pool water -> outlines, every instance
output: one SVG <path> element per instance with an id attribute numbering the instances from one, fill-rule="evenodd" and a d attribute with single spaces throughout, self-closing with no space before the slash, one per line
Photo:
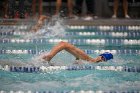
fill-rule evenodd
<path id="1" fill-rule="evenodd" d="M 6 25 L 6 26 L 1 25 L 0 30 L 0 58 L 1 62 L 0 62 L 2 66 L 7 65 L 12 65 L 19 66 L 17 65 L 27 64 L 31 62 L 36 63 L 36 59 L 40 54 L 45 52 L 49 52 L 52 47 L 61 41 L 65 41 L 70 43 L 84 50 L 88 54 L 93 57 L 97 57 L 100 54 L 106 51 L 113 53 L 114 59 L 107 62 L 93 63 L 89 63 L 81 60 L 82 64 L 79 65 L 105 66 L 116 66 L 131 67 L 135 66 L 139 69 L 140 61 L 139 63 L 140 57 L 140 26 L 123 26 L 119 25 L 115 26 L 105 25 L 104 26 L 100 25 L 92 25 L 88 26 L 82 25 L 83 26 L 77 25 L 69 25 L 65 30 L 63 37 L 57 36 L 52 37 L 48 38 L 44 37 L 40 38 L 24 38 L 22 37 L 32 33 L 27 32 L 28 27 L 25 23 L 24 28 L 22 23 L 22 25 L 15 25 L 23 30 L 15 31 L 16 27 L 13 26 Z M 140 75 L 139 71 L 126 71 L 104 70 L 57 70 L 53 71 L 32 73 L 20 72 L 12 72 L 8 71 L 0 70 L 0 91 L 7 92 L 13 91 L 26 92 L 28 91 L 33 92 L 42 92 L 46 91 L 59 92 L 81 92 L 85 91 L 93 93 L 93 91 L 98 91 L 99 93 L 108 92 L 127 92 L 140 93 Z M 74 65 L 75 59 L 73 56 L 65 51 L 62 51 L 53 58 L 52 62 L 59 66 L 67 66 Z M 36 64 L 38 65 L 40 66 L 40 64 Z"/>

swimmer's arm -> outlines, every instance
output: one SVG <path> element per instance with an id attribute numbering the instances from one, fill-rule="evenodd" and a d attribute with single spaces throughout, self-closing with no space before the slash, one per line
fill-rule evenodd
<path id="1" fill-rule="evenodd" d="M 49 17 L 42 15 L 41 15 L 38 20 L 36 25 L 32 27 L 31 31 L 34 32 L 36 32 L 42 27 L 45 20 L 46 19 L 50 18 Z"/>
<path id="2" fill-rule="evenodd" d="M 74 56 L 76 56 L 74 57 L 78 60 L 79 59 L 85 60 L 91 62 L 101 62 L 102 61 L 102 57 L 100 56 L 99 56 L 96 58 L 92 58 L 87 55 L 84 51 L 78 48 L 73 45 L 70 44 L 66 42 L 60 41 L 62 42 L 60 42 L 55 46 L 53 47 L 49 54 L 43 56 L 42 58 L 47 61 L 49 61 L 59 52 L 63 50 L 65 50 Z"/>

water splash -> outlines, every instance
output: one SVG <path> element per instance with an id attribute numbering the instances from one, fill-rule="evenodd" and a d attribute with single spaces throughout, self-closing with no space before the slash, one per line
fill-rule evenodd
<path id="1" fill-rule="evenodd" d="M 44 56 L 48 54 L 50 52 L 46 51 L 45 52 L 39 53 L 40 54 L 33 56 L 35 57 L 32 57 L 28 64 L 30 64 L 34 66 L 38 66 L 36 67 L 41 66 L 49 66 L 48 62 L 42 59 L 43 57 Z"/>
<path id="2" fill-rule="evenodd" d="M 47 23 L 40 29 L 38 29 L 40 30 L 34 33 L 32 33 L 28 35 L 24 36 L 24 38 L 45 38 L 60 37 L 64 37 L 66 32 L 65 29 L 66 31 L 67 26 L 65 24 L 64 19 L 61 18 L 57 16 L 54 16 L 50 19 L 52 20 L 47 21 L 49 22 Z"/>

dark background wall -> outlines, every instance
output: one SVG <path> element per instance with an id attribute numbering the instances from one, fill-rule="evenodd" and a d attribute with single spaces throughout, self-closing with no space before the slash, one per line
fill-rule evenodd
<path id="1" fill-rule="evenodd" d="M 94 14 L 104 18 L 105 16 L 105 18 L 107 17 L 111 17 L 113 13 L 113 1 L 115 0 L 94 0 Z M 133 18 L 140 18 L 140 0 L 128 0 L 129 3 L 128 12 L 132 19 Z M 55 4 L 56 0 L 43 0 L 43 14 L 46 14 L 53 15 L 55 10 Z M 32 0 L 24 0 L 27 2 L 25 2 L 26 7 L 25 11 L 26 10 L 30 13 L 32 12 L 31 7 L 32 3 L 31 5 Z M 122 3 L 121 1 L 123 0 L 120 0 L 119 11 L 118 9 L 118 14 L 121 18 L 122 16 L 123 18 Z M 1 18 L 3 14 L 3 1 L 6 1 L 4 0 L 0 0 L 0 14 Z M 62 9 L 66 11 L 66 1 L 68 0 L 62 0 L 63 2 L 63 7 Z M 77 11 L 74 7 L 74 12 L 76 15 L 76 11 Z M 83 11 L 85 8 L 86 7 L 83 7 Z"/>
<path id="2" fill-rule="evenodd" d="M 133 18 L 140 18 L 140 0 L 128 0 L 128 11 L 129 15 Z M 123 13 L 122 9 L 123 11 L 122 6 L 122 2 L 121 1 L 123 0 L 120 0 L 119 10 L 118 11 L 118 15 L 120 16 L 124 16 L 122 15 Z M 115 0 L 108 0 L 108 5 L 110 8 L 112 12 L 113 10 L 113 1 Z"/>

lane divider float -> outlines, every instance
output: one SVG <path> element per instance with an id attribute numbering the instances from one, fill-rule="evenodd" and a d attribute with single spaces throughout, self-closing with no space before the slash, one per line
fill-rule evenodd
<path id="1" fill-rule="evenodd" d="M 20 91 L 22 90 L 16 91 L 10 90 L 8 93 L 140 93 L 140 91 L 135 90 L 137 91 L 133 90 L 134 91 L 118 91 L 120 90 L 112 91 L 105 91 L 99 90 L 95 91 L 89 90 L 87 91 L 83 90 L 77 91 L 73 90 L 67 91 L 66 90 L 60 91 L 53 91 L 55 90 L 49 91 L 33 91 L 29 90 L 25 92 L 26 91 Z M 8 92 L 6 91 L 0 91 L 0 93 L 6 93 Z"/>
<path id="2" fill-rule="evenodd" d="M 115 45 L 113 44 L 122 45 L 140 45 L 140 39 L 11 39 L 5 38 L 7 39 L 0 39 L 0 43 L 5 43 L 3 44 L 10 43 L 31 43 L 35 44 L 42 43 L 58 43 L 62 41 L 67 42 L 74 44 L 85 44 L 94 45 L 92 44 L 97 45 L 106 45 L 110 44 L 108 45 L 112 44 Z"/>
<path id="3" fill-rule="evenodd" d="M 87 49 L 83 50 L 85 53 L 90 54 L 100 54 L 105 52 L 109 52 L 113 54 L 140 54 L 140 50 L 133 50 L 129 49 L 119 50 L 94 50 Z M 6 50 L 2 49 L 4 50 L 0 50 L 0 54 L 42 54 L 40 53 L 44 52 L 48 50 L 35 50 L 31 49 L 27 50 Z"/>
<path id="4" fill-rule="evenodd" d="M 71 66 L 50 66 L 46 67 L 46 66 L 35 67 L 29 66 L 30 67 L 26 66 L 28 67 L 22 67 L 10 66 L 6 65 L 3 67 L 4 66 L 0 66 L 0 70 L 2 70 L 12 72 L 18 72 L 33 73 L 39 73 L 37 72 L 41 73 L 39 72 L 43 73 L 47 73 L 48 71 L 48 73 L 52 71 L 57 71 L 66 70 L 70 71 L 77 70 L 98 70 L 113 71 L 118 71 L 131 72 L 135 72 L 140 73 L 140 67 L 135 66 L 131 67 L 125 66 L 98 66 L 88 65 L 80 66 L 82 65 L 78 66 L 77 65 Z"/>

